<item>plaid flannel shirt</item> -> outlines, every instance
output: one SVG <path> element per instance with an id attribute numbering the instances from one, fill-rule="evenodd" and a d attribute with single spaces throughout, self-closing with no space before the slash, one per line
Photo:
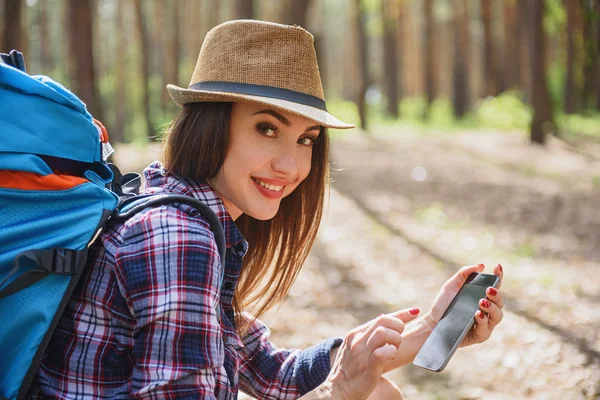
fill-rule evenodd
<path id="1" fill-rule="evenodd" d="M 269 329 L 257 319 L 244 337 L 239 337 L 235 330 L 232 302 L 244 255 L 249 247 L 217 195 L 208 184 L 185 181 L 165 172 L 159 163 L 153 163 L 145 170 L 146 192 L 169 192 L 192 196 L 206 203 L 219 217 L 226 235 L 227 249 L 225 266 L 221 263 L 213 234 L 207 221 L 186 205 L 169 205 L 144 210 L 124 223 L 114 225 L 101 235 L 102 245 L 93 267 L 81 280 L 60 322 L 40 366 L 33 388 L 33 398 L 87 399 L 130 398 L 165 399 L 236 399 L 238 389 L 260 399 L 295 399 L 319 385 L 329 373 L 329 351 L 341 343 L 341 339 L 329 339 L 304 351 L 279 349 L 269 342 Z M 220 322 L 215 313 L 220 304 Z"/>

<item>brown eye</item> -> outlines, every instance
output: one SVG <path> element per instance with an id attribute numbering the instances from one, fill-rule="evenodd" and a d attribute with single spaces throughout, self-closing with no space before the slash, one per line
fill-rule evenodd
<path id="1" fill-rule="evenodd" d="M 312 146 L 315 142 L 316 139 L 315 139 L 311 137 L 303 137 L 298 140 L 298 143 L 304 146 Z"/>
<path id="2" fill-rule="evenodd" d="M 276 129 L 273 125 L 267 124 L 258 124 L 257 126 L 257 130 L 262 134 L 269 137 L 276 137 Z"/>

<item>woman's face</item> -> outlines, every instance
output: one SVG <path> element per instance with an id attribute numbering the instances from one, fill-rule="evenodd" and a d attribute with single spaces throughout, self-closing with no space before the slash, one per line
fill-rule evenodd
<path id="1" fill-rule="evenodd" d="M 320 126 L 302 117 L 265 106 L 249 103 L 233 103 L 230 123 L 229 144 L 223 165 L 216 176 L 208 181 L 215 191 L 219 194 L 232 218 L 236 219 L 243 213 L 259 220 L 267 220 L 273 218 L 278 211 L 281 199 L 290 194 L 309 174 L 311 167 L 312 147 L 320 132 Z"/>

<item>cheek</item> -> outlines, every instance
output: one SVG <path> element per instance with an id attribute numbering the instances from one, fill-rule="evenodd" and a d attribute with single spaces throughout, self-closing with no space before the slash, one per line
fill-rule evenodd
<path id="1" fill-rule="evenodd" d="M 298 158 L 297 163 L 298 161 L 298 179 L 290 191 L 290 193 L 298 187 L 308 176 L 311 170 L 312 162 L 311 164 L 312 152 L 307 152 L 308 154 Z"/>

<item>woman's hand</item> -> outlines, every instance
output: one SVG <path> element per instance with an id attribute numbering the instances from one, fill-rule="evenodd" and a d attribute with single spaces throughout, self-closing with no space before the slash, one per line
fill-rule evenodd
<path id="1" fill-rule="evenodd" d="M 379 382 L 386 362 L 394 358 L 402 340 L 402 335 L 406 323 L 416 318 L 419 313 L 419 309 L 406 309 L 394 313 L 383 315 L 349 332 L 340 346 L 328 380 L 330 381 L 334 398 L 346 400 L 363 400 L 368 398 Z"/>
<path id="2" fill-rule="evenodd" d="M 479 301 L 480 308 L 475 315 L 475 323 L 464 339 L 460 346 L 463 347 L 486 341 L 490 336 L 495 327 L 500 323 L 503 317 L 503 297 L 499 290 L 502 283 L 503 275 L 502 266 L 498 263 L 494 269 L 494 274 L 501 278 L 497 288 L 487 288 L 486 292 L 487 298 Z M 474 272 L 482 272 L 485 267 L 482 263 L 478 265 L 463 267 L 443 285 L 430 311 L 424 318 L 431 324 L 432 328 L 437 324 L 452 301 L 470 274 Z"/>

